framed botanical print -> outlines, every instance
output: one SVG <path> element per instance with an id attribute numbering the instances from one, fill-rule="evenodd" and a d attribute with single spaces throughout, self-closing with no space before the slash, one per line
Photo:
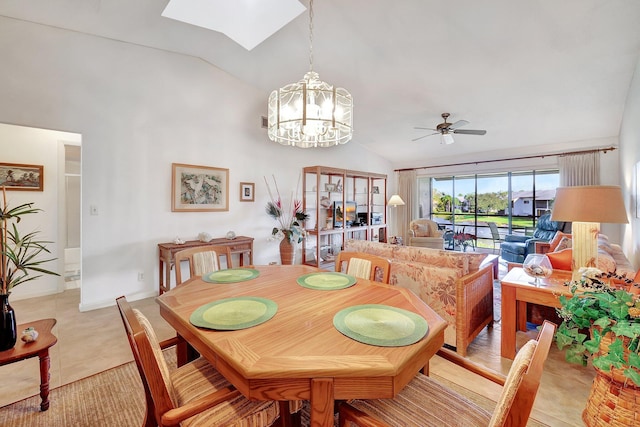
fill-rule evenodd
<path id="1" fill-rule="evenodd" d="M 172 168 L 172 212 L 198 212 L 229 211 L 229 170 L 222 168 L 173 163 Z"/>
<path id="2" fill-rule="evenodd" d="M 255 184 L 253 183 L 245 182 L 241 182 L 240 185 L 240 201 L 243 202 L 253 202 L 255 199 L 254 193 L 255 189 Z"/>
<path id="3" fill-rule="evenodd" d="M 43 182 L 44 178 L 43 171 L 43 165 L 16 164 L 14 163 L 0 163 L 0 187 L 4 186 L 6 190 L 39 191 L 43 191 Z"/>

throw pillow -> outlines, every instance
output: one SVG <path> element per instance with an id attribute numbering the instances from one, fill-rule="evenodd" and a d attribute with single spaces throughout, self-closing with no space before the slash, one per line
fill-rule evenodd
<path id="1" fill-rule="evenodd" d="M 555 249 L 556 252 L 559 251 L 572 247 L 572 239 L 567 237 L 562 237 L 562 238 L 558 244 Z"/>
<path id="2" fill-rule="evenodd" d="M 571 271 L 572 267 L 572 248 L 568 248 L 563 250 L 555 252 L 548 252 L 546 255 L 549 259 L 553 268 L 554 269 Z"/>
<path id="3" fill-rule="evenodd" d="M 429 230 L 428 226 L 426 226 L 415 224 L 414 227 L 414 233 L 415 237 L 429 237 Z"/>
<path id="4" fill-rule="evenodd" d="M 558 231 L 550 242 L 550 246 L 549 251 L 552 252 L 556 251 L 556 248 L 564 236 L 565 237 L 571 239 L 571 234 L 565 233 Z"/>
<path id="5" fill-rule="evenodd" d="M 599 249 L 598 253 L 597 268 L 604 272 L 612 273 L 616 273 L 616 262 L 612 256 L 608 253 Z"/>

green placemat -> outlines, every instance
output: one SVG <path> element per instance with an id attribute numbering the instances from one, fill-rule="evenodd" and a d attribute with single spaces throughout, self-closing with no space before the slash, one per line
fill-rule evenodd
<path id="1" fill-rule="evenodd" d="M 195 326 L 211 329 L 222 330 L 233 330 L 244 329 L 261 324 L 272 318 L 276 314 L 277 308 L 277 304 L 273 301 L 264 298 L 256 297 L 236 297 L 223 299 L 206 304 L 196 309 L 190 317 L 190 322 Z"/>
<path id="2" fill-rule="evenodd" d="M 333 323 L 337 330 L 348 337 L 366 344 L 389 347 L 410 345 L 422 339 L 428 331 L 428 325 L 425 319 L 415 313 L 402 309 L 390 306 L 373 304 L 354 306 L 341 310 L 334 316 Z"/>
<path id="3" fill-rule="evenodd" d="M 254 269 L 244 268 L 232 268 L 230 269 L 220 270 L 210 273 L 204 274 L 201 279 L 210 283 L 232 283 L 246 281 L 258 277 L 259 271 Z"/>
<path id="4" fill-rule="evenodd" d="M 298 284 L 306 288 L 318 290 L 334 290 L 343 289 L 352 286 L 356 283 L 356 278 L 347 274 L 336 272 L 320 272 L 316 273 L 312 273 L 301 276 L 296 280 Z"/>

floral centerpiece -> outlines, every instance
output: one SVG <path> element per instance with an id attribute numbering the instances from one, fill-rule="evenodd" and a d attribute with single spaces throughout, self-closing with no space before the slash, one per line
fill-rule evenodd
<path id="1" fill-rule="evenodd" d="M 583 276 L 581 280 L 567 283 L 572 293 L 572 297 L 560 296 L 561 307 L 557 311 L 562 320 L 555 337 L 557 345 L 561 350 L 566 348 L 565 359 L 570 362 L 586 365 L 588 360 L 592 359 L 593 366 L 603 372 L 613 375 L 617 373 L 626 382 L 631 381 L 640 387 L 640 294 L 640 285 L 625 277 L 612 274 L 605 274 L 594 268 L 582 269 Z"/>
<path id="2" fill-rule="evenodd" d="M 278 226 L 272 229 L 272 238 L 280 240 L 285 239 L 292 243 L 300 243 L 306 234 L 304 227 L 304 221 L 310 217 L 302 210 L 302 202 L 292 193 L 289 204 L 286 208 L 280 194 L 275 177 L 273 179 L 275 190 L 275 197 L 265 176 L 265 181 L 270 199 L 266 206 L 266 210 L 267 214 L 278 222 Z M 297 194 L 299 186 L 299 179 L 298 186 L 295 194 Z"/>

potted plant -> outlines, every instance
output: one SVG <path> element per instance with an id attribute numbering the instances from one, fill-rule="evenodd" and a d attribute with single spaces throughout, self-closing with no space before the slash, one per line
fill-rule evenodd
<path id="1" fill-rule="evenodd" d="M 597 269 L 589 268 L 582 271 L 583 275 L 580 281 L 567 283 L 571 291 L 571 297 L 559 296 L 561 307 L 557 310 L 562 322 L 556 332 L 556 343 L 560 349 L 566 349 L 565 357 L 567 361 L 584 365 L 591 360 L 596 372 L 582 418 L 587 427 L 597 427 L 610 424 L 603 421 L 611 418 L 613 413 L 621 425 L 630 425 L 640 417 L 640 379 L 640 313 L 639 284 L 622 276 L 611 274 L 603 274 Z"/>
<path id="2" fill-rule="evenodd" d="M 630 381 L 640 387 L 640 301 L 638 293 L 638 285 L 625 277 L 602 273 L 595 269 L 588 269 L 583 272 L 583 280 L 569 283 L 572 297 L 560 296 L 561 307 L 557 311 L 562 320 L 555 337 L 558 347 L 565 350 L 566 361 L 586 365 L 589 358 L 597 370 L 614 375 L 622 376 L 625 381 Z M 610 285 L 610 282 L 622 284 L 622 286 Z"/>
<path id="3" fill-rule="evenodd" d="M 39 231 L 33 231 L 22 235 L 17 226 L 24 215 L 33 214 L 41 211 L 41 209 L 33 208 L 33 203 L 26 203 L 12 208 L 7 205 L 5 188 L 2 187 L 2 202 L 0 206 L 0 306 L 2 317 L 0 327 L 0 351 L 12 348 L 15 344 L 17 335 L 15 314 L 9 303 L 8 299 L 11 291 L 14 287 L 26 282 L 37 279 L 43 274 L 58 275 L 58 273 L 45 269 L 41 265 L 56 258 L 40 259 L 42 252 L 50 253 L 45 244 L 53 243 L 38 239 Z"/>

